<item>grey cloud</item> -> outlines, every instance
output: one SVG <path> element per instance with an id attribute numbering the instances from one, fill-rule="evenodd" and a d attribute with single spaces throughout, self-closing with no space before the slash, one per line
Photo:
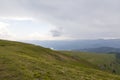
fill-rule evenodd
<path id="1" fill-rule="evenodd" d="M 40 21 L 42 21 L 46 23 L 46 24 L 48 23 L 54 26 L 56 26 L 56 29 L 51 30 L 52 35 L 55 36 L 60 36 L 61 34 L 62 33 L 62 35 L 67 36 L 78 39 L 85 38 L 110 38 L 108 37 L 115 38 L 120 38 L 120 32 L 117 30 L 120 30 L 120 22 L 119 24 L 120 18 L 120 0 L 11 0 L 13 1 L 7 0 L 1 0 L 0 3 L 0 8 L 1 12 L 0 15 L 3 16 L 18 16 L 23 17 L 27 16 L 28 17 L 32 17 Z M 61 32 L 59 29 L 59 27 L 63 27 L 61 28 L 65 31 L 63 32 Z M 9 7 L 6 7 L 7 6 Z"/>
<path id="2" fill-rule="evenodd" d="M 63 35 L 63 31 L 62 27 L 59 27 L 55 29 L 50 31 L 53 37 L 59 37 Z"/>
<path id="3" fill-rule="evenodd" d="M 61 36 L 61 32 L 57 30 L 51 30 L 52 35 L 53 37 L 57 37 Z"/>

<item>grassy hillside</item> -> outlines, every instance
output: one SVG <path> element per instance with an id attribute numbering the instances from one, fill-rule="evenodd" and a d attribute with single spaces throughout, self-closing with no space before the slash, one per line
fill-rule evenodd
<path id="1" fill-rule="evenodd" d="M 90 62 L 85 59 L 78 59 L 69 55 L 65 54 L 60 53 L 62 52 L 53 51 L 49 49 L 34 45 L 21 43 L 17 42 L 6 41 L 0 40 L 0 80 L 120 80 L 120 77 L 116 75 L 108 73 L 109 72 L 100 71 L 96 65 L 90 63 Z"/>
<path id="2" fill-rule="evenodd" d="M 98 66 L 99 68 L 99 69 L 113 73 L 118 74 L 120 74 L 120 54 L 119 53 L 117 54 L 112 53 L 114 54 L 110 53 L 112 54 L 105 54 L 101 53 L 103 54 L 89 53 L 82 52 L 68 51 L 63 51 L 63 53 L 76 58 L 79 59 L 83 59 L 89 62 L 94 65 Z"/>

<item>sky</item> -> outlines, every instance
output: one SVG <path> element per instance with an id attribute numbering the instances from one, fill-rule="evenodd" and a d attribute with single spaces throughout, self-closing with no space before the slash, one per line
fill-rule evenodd
<path id="1" fill-rule="evenodd" d="M 120 11 L 120 0 L 0 0 L 0 39 L 17 40 L 64 40 L 83 39 L 119 39 L 120 37 Z"/>

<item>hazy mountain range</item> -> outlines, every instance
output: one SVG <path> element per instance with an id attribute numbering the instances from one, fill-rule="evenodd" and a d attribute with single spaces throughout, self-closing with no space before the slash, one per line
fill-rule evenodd
<path id="1" fill-rule="evenodd" d="M 100 47 L 98 48 L 92 48 L 80 49 L 72 50 L 75 51 L 80 51 L 85 52 L 89 52 L 102 53 L 120 53 L 120 48 L 116 48 L 108 47 Z"/>
<path id="2" fill-rule="evenodd" d="M 56 40 L 46 41 L 48 40 L 42 41 L 35 40 L 29 41 L 31 40 L 27 41 L 25 41 L 23 42 L 32 43 L 38 45 L 43 45 L 41 46 L 46 47 L 58 50 L 80 50 L 87 49 L 91 48 L 89 49 L 93 48 L 91 49 L 96 48 L 110 48 L 108 49 L 113 48 L 111 49 L 116 48 L 118 48 L 116 49 L 120 48 L 120 39 L 97 39 L 95 40 Z"/>

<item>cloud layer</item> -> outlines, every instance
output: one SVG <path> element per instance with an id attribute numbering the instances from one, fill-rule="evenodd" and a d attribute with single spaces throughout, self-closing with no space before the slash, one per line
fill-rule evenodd
<path id="1" fill-rule="evenodd" d="M 9 39 L 13 40 L 15 37 L 8 29 L 9 24 L 7 23 L 0 22 L 0 38 L 5 39 Z"/>
<path id="2" fill-rule="evenodd" d="M 4 18 L 17 19 L 21 18 L 22 19 L 32 19 L 36 20 L 40 22 L 43 22 L 47 24 L 50 24 L 56 28 L 52 28 L 50 32 L 52 34 L 53 38 L 56 37 L 67 37 L 75 39 L 87 39 L 106 38 L 120 38 L 120 15 L 120 0 L 11 0 L 13 1 L 7 0 L 0 0 L 0 18 Z"/>

